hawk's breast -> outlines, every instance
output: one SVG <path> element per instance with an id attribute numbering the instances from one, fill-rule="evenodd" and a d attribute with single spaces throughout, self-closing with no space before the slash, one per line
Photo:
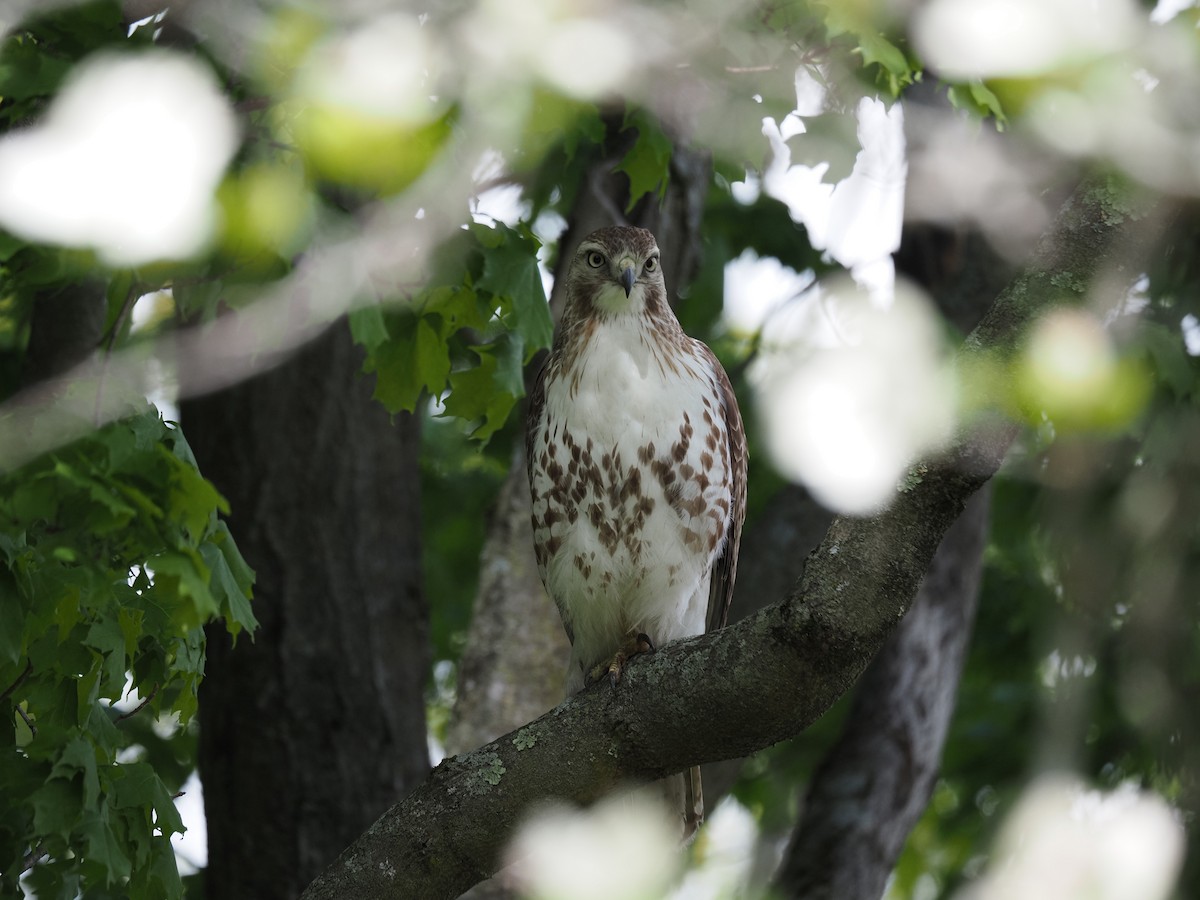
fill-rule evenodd
<path id="1" fill-rule="evenodd" d="M 604 646 L 600 653 L 609 653 L 631 627 L 646 631 L 658 642 L 703 632 L 711 567 L 727 534 L 731 505 L 731 465 L 720 391 L 706 356 L 692 352 L 689 337 L 666 342 L 642 326 L 638 316 L 597 324 L 578 354 L 552 362 L 546 374 L 544 405 L 529 445 L 535 545 L 542 577 L 575 640 Z"/>

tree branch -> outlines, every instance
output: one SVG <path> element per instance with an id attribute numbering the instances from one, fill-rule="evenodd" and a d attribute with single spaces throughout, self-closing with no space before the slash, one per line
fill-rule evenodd
<path id="1" fill-rule="evenodd" d="M 808 562 L 801 582 L 786 599 L 723 631 L 669 645 L 631 662 L 617 691 L 602 683 L 568 700 L 539 719 L 467 755 L 446 760 L 403 801 L 393 806 L 305 891 L 308 900 L 348 896 L 452 898 L 491 872 L 520 815 L 531 802 L 556 796 L 589 803 L 625 780 L 652 780 L 697 764 L 746 755 L 800 732 L 826 711 L 856 680 L 906 612 L 941 539 L 975 490 L 995 473 L 1018 429 L 1013 423 L 997 422 L 960 440 L 941 459 L 931 462 L 921 483 L 899 496 L 887 511 L 868 519 L 837 518 Z M 965 355 L 1014 349 L 1025 326 L 1057 293 L 1051 279 L 1067 274 L 1080 283 L 1090 283 L 1118 238 L 1141 250 L 1151 231 L 1118 205 L 1103 184 L 1089 181 L 1066 203 L 1053 239 L 1044 240 L 1031 268 L 1006 289 L 960 352 Z"/>
<path id="2" fill-rule="evenodd" d="M 801 817 L 775 883 L 780 896 L 819 900 L 873 900 L 880 897 L 910 830 L 926 806 L 937 776 L 977 603 L 986 533 L 989 490 L 978 491 L 944 538 L 910 611 L 862 677 L 843 733 L 825 756 L 809 785 Z"/>

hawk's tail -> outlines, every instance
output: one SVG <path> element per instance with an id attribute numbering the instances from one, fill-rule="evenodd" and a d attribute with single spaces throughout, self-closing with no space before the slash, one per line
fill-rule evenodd
<path id="1" fill-rule="evenodd" d="M 693 840 L 699 827 L 703 820 L 704 809 L 700 768 L 696 766 L 682 773 L 671 776 L 654 783 L 649 789 L 655 791 L 661 797 L 672 814 L 679 817 L 682 843 L 686 844 Z"/>

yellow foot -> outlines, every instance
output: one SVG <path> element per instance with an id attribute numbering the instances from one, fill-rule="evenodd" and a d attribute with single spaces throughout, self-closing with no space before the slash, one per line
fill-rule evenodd
<path id="1" fill-rule="evenodd" d="M 628 660 L 641 653 L 654 651 L 653 641 L 643 632 L 631 632 L 627 637 L 625 642 L 615 653 L 609 661 L 600 663 L 589 671 L 586 680 L 588 686 L 593 684 L 606 674 L 612 686 L 616 687 L 621 678 L 624 667 Z"/>

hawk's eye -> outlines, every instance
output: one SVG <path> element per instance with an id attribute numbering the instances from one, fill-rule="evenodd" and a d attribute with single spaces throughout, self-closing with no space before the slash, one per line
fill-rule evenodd
<path id="1" fill-rule="evenodd" d="M 659 261 L 657 256 L 652 256 L 645 262 L 644 268 L 646 272 L 653 272 L 657 270 Z"/>
<path id="2" fill-rule="evenodd" d="M 605 257 L 599 251 L 593 250 L 588 252 L 586 258 L 588 265 L 594 268 L 599 268 L 604 265 Z"/>

